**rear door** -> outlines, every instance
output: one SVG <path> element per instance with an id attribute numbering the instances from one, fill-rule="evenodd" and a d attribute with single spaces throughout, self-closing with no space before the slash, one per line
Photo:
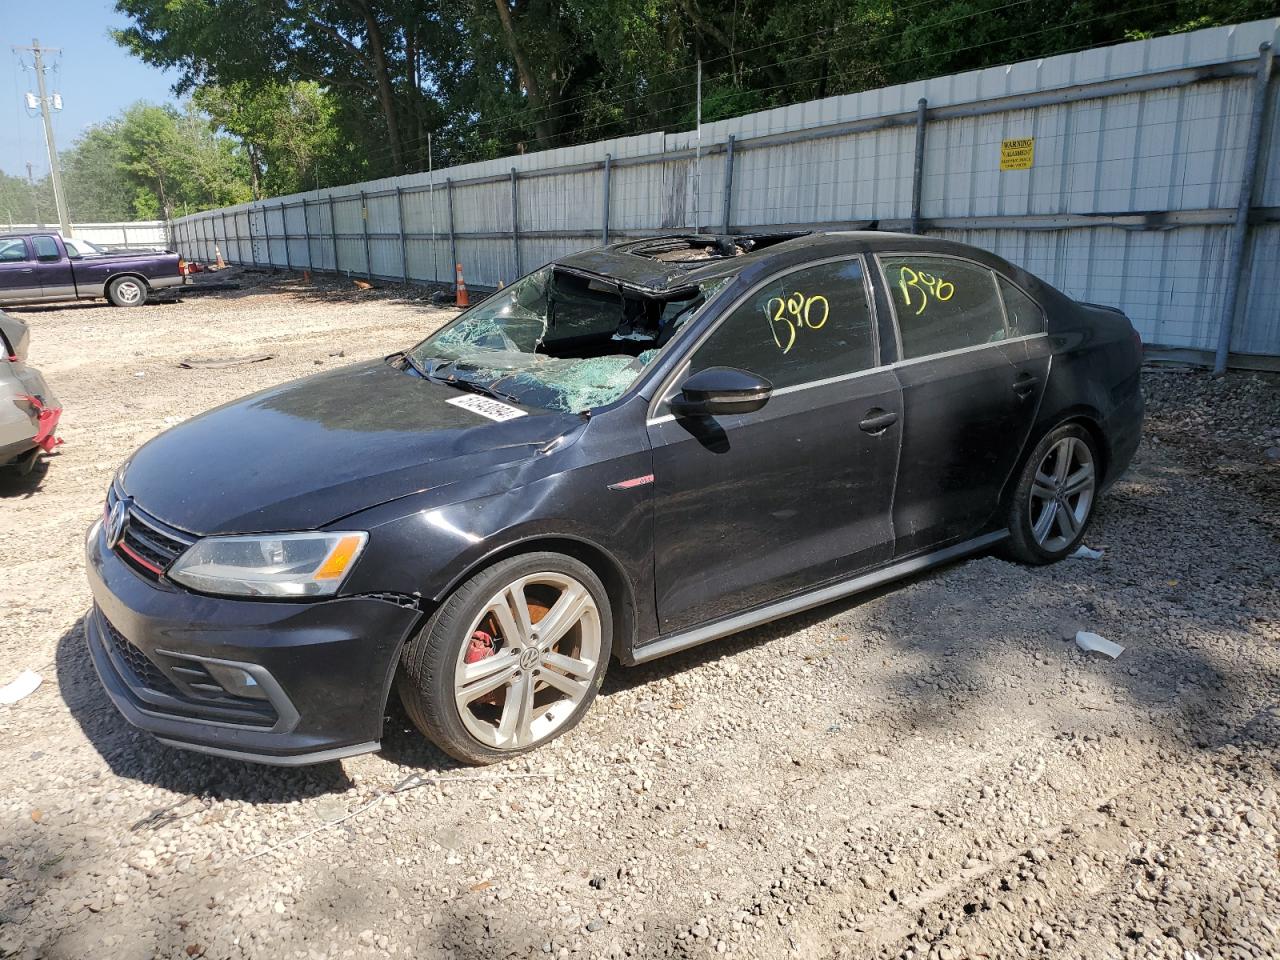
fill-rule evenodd
<path id="1" fill-rule="evenodd" d="M 995 518 L 1004 486 L 1018 462 L 1034 420 L 1048 372 L 1049 352 L 1041 314 L 1026 294 L 1012 323 L 1007 318 L 1000 287 L 1018 289 L 983 265 L 960 258 L 934 254 L 886 254 L 878 257 L 896 319 L 901 359 L 896 366 L 904 403 L 903 447 L 894 503 L 895 557 L 900 558 L 975 536 Z"/>
<path id="2" fill-rule="evenodd" d="M 688 374 L 716 365 L 744 369 L 771 380 L 775 390 L 765 406 L 753 413 L 697 419 L 675 418 L 660 400 L 647 426 L 653 450 L 656 599 L 662 633 L 669 633 L 763 604 L 885 561 L 893 554 L 891 508 L 899 442 L 900 393 L 892 368 L 880 365 L 864 262 L 854 255 L 814 264 L 770 278 L 736 301 L 695 347 L 660 396 L 669 398 Z"/>
<path id="3" fill-rule="evenodd" d="M 40 282 L 36 272 L 36 264 L 31 256 L 26 240 L 21 237 L 0 238 L 0 302 L 10 302 L 37 299 L 41 296 Z"/>

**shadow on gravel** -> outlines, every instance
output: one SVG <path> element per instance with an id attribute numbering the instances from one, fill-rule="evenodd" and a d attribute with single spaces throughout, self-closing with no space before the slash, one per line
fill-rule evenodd
<path id="1" fill-rule="evenodd" d="M 771 643 L 795 633 L 838 618 L 845 613 L 916 584 L 938 579 L 955 566 L 990 555 L 988 550 L 943 566 L 926 571 L 796 614 L 643 664 L 627 667 L 615 662 L 611 666 L 600 692 L 602 698 L 641 687 L 735 655 L 745 650 Z"/>
<path id="2" fill-rule="evenodd" d="M 44 455 L 25 476 L 15 469 L 0 469 L 0 498 L 28 499 L 39 492 L 49 469 L 50 461 L 49 455 Z"/>
<path id="3" fill-rule="evenodd" d="M 258 803 L 284 803 L 348 790 L 353 785 L 339 762 L 300 768 L 278 768 L 219 758 L 168 747 L 130 725 L 114 708 L 98 679 L 85 645 L 84 619 L 83 615 L 57 642 L 56 671 L 60 695 L 83 732 L 116 775 L 176 792 L 216 799 L 242 800 Z"/>

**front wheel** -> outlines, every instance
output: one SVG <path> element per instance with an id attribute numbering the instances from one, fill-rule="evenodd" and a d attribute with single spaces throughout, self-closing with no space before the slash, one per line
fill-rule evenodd
<path id="1" fill-rule="evenodd" d="M 1014 558 L 1026 563 L 1040 565 L 1055 562 L 1069 555 L 1080 543 L 1092 518 L 1096 500 L 1098 476 L 1096 447 L 1090 433 L 1079 424 L 1066 424 L 1053 430 L 1040 441 L 1026 461 L 1008 508 L 1009 551 Z"/>
<path id="2" fill-rule="evenodd" d="M 612 619 L 608 595 L 593 570 L 575 559 L 555 553 L 535 553 L 504 560 L 470 578 L 449 596 L 403 652 L 397 684 L 406 711 L 420 731 L 451 756 L 468 763 L 487 764 L 528 751 L 566 733 L 582 719 L 603 681 L 611 652 Z"/>
<path id="3" fill-rule="evenodd" d="M 145 304 L 148 294 L 147 288 L 144 282 L 134 277 L 120 277 L 112 280 L 107 289 L 107 297 L 113 305 L 121 307 L 135 307 Z"/>

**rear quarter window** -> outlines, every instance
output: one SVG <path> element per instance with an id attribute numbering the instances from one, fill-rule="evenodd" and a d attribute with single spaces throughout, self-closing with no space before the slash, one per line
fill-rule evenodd
<path id="1" fill-rule="evenodd" d="M 998 285 L 1004 302 L 1007 324 L 1010 337 L 1018 337 L 1044 333 L 1046 329 L 1044 314 L 1039 305 L 1020 289 L 1003 277 L 998 277 Z"/>

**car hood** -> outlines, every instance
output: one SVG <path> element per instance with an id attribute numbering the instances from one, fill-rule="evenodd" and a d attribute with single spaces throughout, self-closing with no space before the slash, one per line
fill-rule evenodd
<path id="1" fill-rule="evenodd" d="M 192 419 L 154 438 L 134 453 L 121 475 L 121 487 L 143 510 L 177 528 L 201 535 L 312 529 L 362 509 L 529 459 L 553 440 L 581 426 L 581 417 L 521 407 L 527 415 L 498 423 L 447 401 L 476 395 L 416 377 L 382 361 L 371 361 L 296 381 L 241 399 Z"/>

